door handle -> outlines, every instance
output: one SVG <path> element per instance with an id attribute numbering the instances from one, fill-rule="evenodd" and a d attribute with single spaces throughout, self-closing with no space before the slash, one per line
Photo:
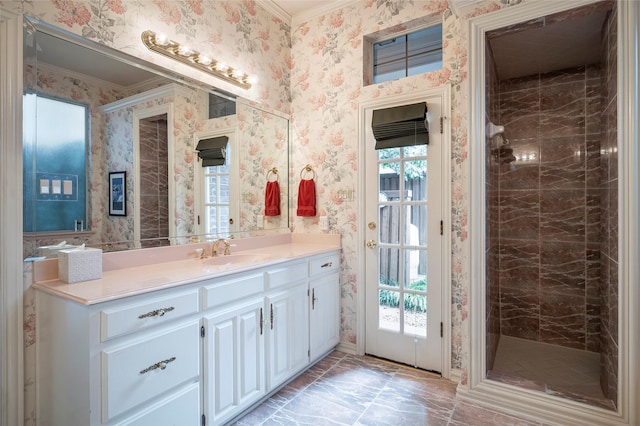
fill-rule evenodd
<path id="1" fill-rule="evenodd" d="M 366 245 L 367 247 L 372 249 L 376 247 L 377 245 L 376 241 L 372 239 L 366 242 Z"/>

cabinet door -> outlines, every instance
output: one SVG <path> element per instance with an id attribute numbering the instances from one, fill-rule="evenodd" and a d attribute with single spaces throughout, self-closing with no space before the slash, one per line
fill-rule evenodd
<path id="1" fill-rule="evenodd" d="M 203 318 L 203 324 L 205 328 L 204 355 L 204 406 L 208 424 L 221 424 L 233 417 L 262 397 L 265 393 L 264 335 L 263 322 L 264 318 L 263 297 Z"/>
<path id="2" fill-rule="evenodd" d="M 134 418 L 130 418 L 118 423 L 117 426 L 139 426 L 160 425 L 167 426 L 196 425 L 201 422 L 200 411 L 200 390 L 199 383 L 195 383 L 182 391 L 174 394 L 165 400 L 161 401 L 150 409 L 138 414 Z"/>
<path id="3" fill-rule="evenodd" d="M 312 362 L 316 360 L 339 343 L 340 321 L 340 302 L 339 273 L 336 272 L 329 275 L 315 279 L 310 281 L 310 289 L 311 293 L 310 302 L 310 357 Z"/>
<path id="4" fill-rule="evenodd" d="M 271 390 L 278 386 L 308 364 L 308 344 L 309 340 L 308 321 L 308 299 L 307 284 L 303 283 L 291 289 L 268 296 L 266 305 L 269 316 L 268 320 L 269 346 L 268 352 L 269 358 L 269 381 L 268 385 Z"/>

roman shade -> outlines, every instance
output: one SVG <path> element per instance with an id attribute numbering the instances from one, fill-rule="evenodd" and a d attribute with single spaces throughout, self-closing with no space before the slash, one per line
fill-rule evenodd
<path id="1" fill-rule="evenodd" d="M 373 111 L 372 124 L 373 133 L 376 140 L 375 150 L 424 144 L 428 144 L 429 140 L 427 119 L 426 121 L 427 107 L 426 101 L 421 103 L 376 110 Z"/>
<path id="2" fill-rule="evenodd" d="M 226 149 L 229 138 L 226 136 L 217 137 L 199 140 L 195 150 L 198 151 L 198 156 L 202 161 L 202 167 L 217 166 L 225 165 L 226 155 Z"/>

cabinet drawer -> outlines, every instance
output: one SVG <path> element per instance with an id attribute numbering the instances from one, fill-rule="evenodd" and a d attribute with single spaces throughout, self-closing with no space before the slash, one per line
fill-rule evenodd
<path id="1" fill-rule="evenodd" d="M 138 303 L 104 309 L 100 312 L 101 334 L 101 341 L 106 341 L 115 337 L 145 329 L 149 327 L 168 322 L 198 312 L 198 294 L 195 290 L 187 293 L 169 295 L 150 300 L 142 301 Z"/>
<path id="2" fill-rule="evenodd" d="M 285 286 L 287 285 L 307 278 L 307 262 L 300 262 L 302 263 L 288 264 L 284 265 L 282 268 L 269 270 L 266 275 L 268 280 L 268 288 L 273 289 Z"/>
<path id="3" fill-rule="evenodd" d="M 261 272 L 230 279 L 225 279 L 202 288 L 202 309 L 204 310 L 229 303 L 240 299 L 264 292 L 264 274 Z"/>
<path id="4" fill-rule="evenodd" d="M 102 385 L 102 421 L 106 422 L 116 416 L 175 387 L 180 384 L 198 377 L 200 364 L 199 355 L 199 323 L 194 321 L 177 329 L 123 346 L 101 352 Z"/>
<path id="5" fill-rule="evenodd" d="M 116 424 L 119 426 L 138 426 L 161 425 L 171 426 L 192 425 L 200 424 L 201 420 L 200 397 L 200 390 L 199 383 L 196 383 L 183 390 L 172 395 L 149 408 L 142 413 Z"/>
<path id="6" fill-rule="evenodd" d="M 309 275 L 312 276 L 331 272 L 339 270 L 340 264 L 340 254 L 335 254 L 328 256 L 312 260 L 309 263 Z"/>

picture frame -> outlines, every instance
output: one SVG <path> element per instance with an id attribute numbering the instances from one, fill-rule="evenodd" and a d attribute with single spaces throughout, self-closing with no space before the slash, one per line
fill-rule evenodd
<path id="1" fill-rule="evenodd" d="M 117 172 L 109 172 L 109 216 L 126 216 L 126 171 L 121 171 Z"/>

